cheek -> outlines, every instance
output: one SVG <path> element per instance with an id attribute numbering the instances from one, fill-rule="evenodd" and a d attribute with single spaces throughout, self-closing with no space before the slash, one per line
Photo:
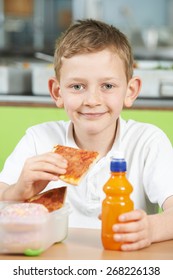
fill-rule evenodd
<path id="1" fill-rule="evenodd" d="M 124 95 L 122 94 L 118 95 L 117 93 L 117 95 L 107 101 L 107 108 L 108 106 L 111 111 L 112 111 L 113 115 L 114 115 L 118 116 L 121 112 L 123 108 L 124 104 Z"/>
<path id="2" fill-rule="evenodd" d="M 122 94 L 117 94 L 117 95 L 113 97 L 106 101 L 107 105 L 114 110 L 117 108 L 121 108 L 122 107 L 124 102 L 124 98 Z"/>
<path id="3" fill-rule="evenodd" d="M 68 95 L 68 97 L 67 95 L 64 99 L 63 97 L 64 103 L 64 108 L 67 110 L 65 111 L 71 112 L 77 109 L 81 104 L 80 99 L 73 96 Z"/>

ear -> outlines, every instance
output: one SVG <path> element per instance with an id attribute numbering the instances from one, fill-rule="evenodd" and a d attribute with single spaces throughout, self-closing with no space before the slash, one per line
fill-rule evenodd
<path id="1" fill-rule="evenodd" d="M 139 95 L 142 83 L 140 78 L 136 76 L 137 77 L 132 77 L 129 82 L 127 88 L 126 96 L 125 97 L 124 102 L 124 106 L 127 107 L 131 107 L 138 96 Z"/>
<path id="2" fill-rule="evenodd" d="M 55 102 L 57 107 L 59 108 L 63 108 L 63 100 L 61 96 L 60 90 L 60 86 L 58 80 L 57 81 L 56 77 L 51 77 L 48 81 L 48 86 L 50 94 L 52 98 Z"/>

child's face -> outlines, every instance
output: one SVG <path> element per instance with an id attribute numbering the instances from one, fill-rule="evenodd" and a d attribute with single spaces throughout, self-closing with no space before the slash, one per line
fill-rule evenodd
<path id="1" fill-rule="evenodd" d="M 77 130 L 93 134 L 103 131 L 107 128 L 115 129 L 115 123 L 121 112 L 128 89 L 128 85 L 126 77 L 123 63 L 119 56 L 107 49 L 99 52 L 87 54 L 80 54 L 67 59 L 65 57 L 62 62 L 62 67 L 60 71 L 59 96 L 68 115 L 74 124 L 74 128 Z"/>

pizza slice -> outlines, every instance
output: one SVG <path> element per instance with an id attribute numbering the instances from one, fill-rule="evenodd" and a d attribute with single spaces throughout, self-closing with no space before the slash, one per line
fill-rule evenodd
<path id="1" fill-rule="evenodd" d="M 61 208 L 64 204 L 66 195 L 66 189 L 67 189 L 64 185 L 63 187 L 57 188 L 52 189 L 41 193 L 36 195 L 29 199 L 24 202 L 34 203 L 38 203 L 44 205 L 48 210 L 50 212 L 54 211 Z"/>
<path id="2" fill-rule="evenodd" d="M 59 175 L 59 178 L 63 181 L 70 184 L 75 185 L 79 185 L 79 184 L 82 179 L 86 174 L 93 164 L 97 161 L 99 157 L 99 153 L 95 151 L 91 151 L 74 148 L 60 145 L 56 145 L 54 148 L 53 152 L 57 153 L 63 156 L 68 162 L 67 170 L 65 174 Z"/>

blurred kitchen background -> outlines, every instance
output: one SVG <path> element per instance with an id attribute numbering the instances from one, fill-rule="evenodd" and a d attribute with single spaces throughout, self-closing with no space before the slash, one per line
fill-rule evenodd
<path id="1" fill-rule="evenodd" d="M 37 50 L 52 54 L 53 52 L 55 39 L 68 27 L 70 23 L 76 19 L 87 18 L 94 18 L 103 20 L 116 26 L 126 33 L 130 40 L 134 48 L 135 56 L 142 58 L 148 57 L 155 58 L 173 58 L 173 0 L 147 0 L 143 1 L 135 0 L 0 0 L 0 47 L 1 53 L 18 54 L 32 54 Z"/>
<path id="2" fill-rule="evenodd" d="M 61 120 L 67 120 L 68 117 L 63 109 L 57 109 L 49 94 L 47 82 L 49 77 L 54 75 L 53 64 L 53 57 L 55 40 L 75 19 L 92 18 L 99 19 L 114 25 L 123 31 L 128 37 L 133 47 L 135 62 L 134 74 L 140 75 L 143 82 L 142 88 L 139 96 L 135 102 L 132 108 L 123 110 L 122 115 L 125 119 L 133 119 L 140 121 L 149 122 L 158 126 L 167 134 L 173 145 L 173 0 L 77 0 L 0 0 L 0 127 L 1 131 L 0 144 L 0 171 L 6 158 L 11 152 L 25 132 L 28 127 L 44 121 Z"/>
<path id="3" fill-rule="evenodd" d="M 135 74 L 140 74 L 143 80 L 143 87 L 141 91 L 140 97 L 165 98 L 173 98 L 173 0 L 147 0 L 143 1 L 135 0 L 0 0 L 0 94 L 1 100 L 3 95 L 49 95 L 46 82 L 48 77 L 53 73 L 52 59 L 55 41 L 62 32 L 68 27 L 70 23 L 77 19 L 88 18 L 93 18 L 101 20 L 114 25 L 124 32 L 128 37 L 132 45 L 136 62 L 135 67 Z"/>

